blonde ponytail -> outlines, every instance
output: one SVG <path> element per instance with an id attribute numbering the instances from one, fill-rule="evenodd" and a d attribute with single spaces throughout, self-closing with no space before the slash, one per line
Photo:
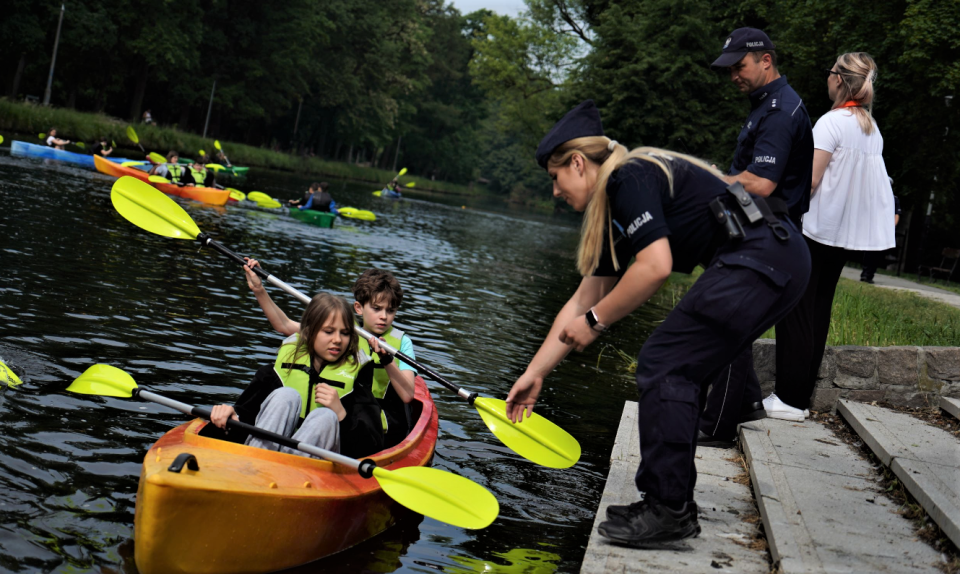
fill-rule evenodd
<path id="1" fill-rule="evenodd" d="M 845 102 L 855 101 L 860 107 L 846 108 L 856 115 L 863 134 L 870 135 L 876 127 L 872 115 L 872 107 L 874 96 L 874 89 L 873 84 L 877 75 L 877 66 L 872 57 L 866 52 L 844 53 L 837 58 L 836 65 L 840 76 L 843 80 L 838 87 L 837 97 L 832 109 L 839 109 Z"/>
<path id="2" fill-rule="evenodd" d="M 604 136 L 593 136 L 573 139 L 558 146 L 549 159 L 548 166 L 556 168 L 568 165 L 574 154 L 579 154 L 600 166 L 594 191 L 585 210 L 577 254 L 577 268 L 583 277 L 592 275 L 598 266 L 603 249 L 603 240 L 608 241 L 614 269 L 621 269 L 615 253 L 612 217 L 607 189 L 607 184 L 612 173 L 629 161 L 648 161 L 658 166 L 664 173 L 667 179 L 671 196 L 673 195 L 673 172 L 670 163 L 673 158 L 681 159 L 708 171 L 722 181 L 722 175 L 719 171 L 700 159 L 684 154 L 652 147 L 641 147 L 628 152 L 627 148 Z M 604 228 L 608 231 L 606 239 L 604 235 Z"/>

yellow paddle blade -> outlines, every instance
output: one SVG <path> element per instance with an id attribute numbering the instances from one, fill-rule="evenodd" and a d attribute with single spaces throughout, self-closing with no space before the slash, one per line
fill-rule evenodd
<path id="1" fill-rule="evenodd" d="M 122 370 L 107 364 L 96 364 L 90 367 L 69 385 L 66 390 L 77 393 L 82 394 L 128 398 L 132 396 L 133 390 L 137 388 L 137 384 L 129 374 Z"/>
<path id="2" fill-rule="evenodd" d="M 398 177 L 400 177 L 406 174 L 408 170 L 407 169 L 406 167 L 405 167 L 401 169 L 397 176 Z"/>
<path id="3" fill-rule="evenodd" d="M 382 195 L 382 190 L 377 190 L 379 191 L 374 191 L 372 194 L 377 197 L 381 197 Z"/>
<path id="4" fill-rule="evenodd" d="M 44 133 L 39 133 L 38 136 L 39 139 L 44 139 L 46 138 L 46 134 Z"/>
<path id="5" fill-rule="evenodd" d="M 564 430 L 552 422 L 536 413 L 518 423 L 513 423 L 506 417 L 506 404 L 503 400 L 479 396 L 473 403 L 481 417 L 493 433 L 508 447 L 525 458 L 543 466 L 554 468 L 567 468 L 577 463 L 581 455 L 581 448 L 577 440 Z"/>
<path id="6" fill-rule="evenodd" d="M 76 142 L 75 144 L 78 148 L 83 149 L 87 148 L 86 147 L 84 142 Z"/>
<path id="7" fill-rule="evenodd" d="M 257 202 L 267 202 L 274 201 L 274 199 L 268 195 L 262 192 L 256 191 L 252 191 L 247 194 L 248 199 Z"/>
<path id="8" fill-rule="evenodd" d="M 138 161 L 128 161 L 121 163 L 121 166 L 125 167 L 129 167 L 141 165 L 144 162 Z"/>
<path id="9" fill-rule="evenodd" d="M 415 182 L 414 181 L 408 182 L 410 183 L 405 184 L 405 187 L 409 188 L 413 188 L 415 186 Z"/>
<path id="10" fill-rule="evenodd" d="M 246 194 L 240 191 L 233 188 L 226 188 L 230 193 L 230 198 L 231 198 L 237 201 L 242 201 L 246 199 Z"/>
<path id="11" fill-rule="evenodd" d="M 156 164 L 161 164 L 166 163 L 166 158 L 160 154 L 155 152 L 151 152 L 147 155 L 151 161 Z"/>
<path id="12" fill-rule="evenodd" d="M 201 149 L 199 151 L 199 156 L 201 156 L 201 157 L 206 155 L 205 152 L 205 150 Z"/>
<path id="13" fill-rule="evenodd" d="M 200 234 L 200 230 L 192 219 L 177 203 L 155 188 L 140 180 L 130 176 L 123 176 L 112 186 L 111 199 L 116 210 L 127 220 L 141 228 L 156 234 L 174 238 L 195 239 Z"/>
<path id="14" fill-rule="evenodd" d="M 226 168 L 225 167 L 219 164 L 213 163 L 209 163 L 205 165 L 207 166 L 205 167 L 213 169 L 216 171 L 222 170 Z"/>
<path id="15" fill-rule="evenodd" d="M 3 136 L 1 134 L 0 136 L 0 144 L 2 144 L 4 140 Z"/>
<path id="16" fill-rule="evenodd" d="M 375 221 L 376 217 L 374 213 L 370 211 L 357 209 L 352 207 L 337 207 L 338 214 L 345 217 L 369 221 Z"/>
<path id="17" fill-rule="evenodd" d="M 215 148 L 219 151 L 223 151 L 222 150 L 219 140 L 215 140 L 214 144 Z"/>
<path id="18" fill-rule="evenodd" d="M 168 179 L 158 175 L 150 175 L 148 178 L 149 181 L 155 183 L 164 183 L 168 184 L 172 182 Z"/>
<path id="19" fill-rule="evenodd" d="M 5 383 L 9 386 L 16 386 L 22 384 L 22 382 L 12 369 L 10 369 L 0 358 L 0 384 Z M 0 143 L 2 143 L 2 138 L 0 138 Z"/>
<path id="20" fill-rule="evenodd" d="M 278 208 L 282 206 L 278 201 L 271 199 L 268 201 L 257 201 L 257 205 L 262 208 Z"/>
<path id="21" fill-rule="evenodd" d="M 117 145 L 114 140 L 111 140 L 111 146 L 116 149 Z"/>
<path id="22" fill-rule="evenodd" d="M 128 126 L 126 129 L 126 134 L 129 139 L 135 143 L 139 145 L 139 139 L 137 134 L 132 126 Z"/>
<path id="23" fill-rule="evenodd" d="M 391 471 L 378 467 L 374 469 L 373 474 L 385 492 L 398 503 L 416 512 L 445 523 L 464 528 L 475 529 L 485 528 L 495 520 L 499 513 L 499 502 L 487 489 L 468 479 L 454 474 L 430 467 L 410 466 Z"/>

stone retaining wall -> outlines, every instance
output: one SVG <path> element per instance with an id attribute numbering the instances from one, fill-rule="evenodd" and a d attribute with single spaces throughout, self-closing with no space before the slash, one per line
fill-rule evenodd
<path id="1" fill-rule="evenodd" d="M 960 347 L 919 347 L 915 346 L 873 347 L 840 346 L 826 348 L 810 409 L 818 411 L 833 411 L 840 398 L 863 402 L 883 401 L 906 406 L 925 406 L 939 404 L 939 396 L 960 397 Z M 773 391 L 776 377 L 775 360 L 775 341 L 771 339 L 759 339 L 753 344 L 755 367 L 765 396 Z"/>

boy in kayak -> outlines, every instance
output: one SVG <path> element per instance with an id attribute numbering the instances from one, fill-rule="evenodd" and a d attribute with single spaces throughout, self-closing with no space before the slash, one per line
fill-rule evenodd
<path id="1" fill-rule="evenodd" d="M 195 161 L 189 165 L 184 181 L 185 185 L 191 185 L 199 187 L 213 187 L 214 181 L 214 176 L 213 172 L 206 169 L 206 155 L 203 158 Z"/>
<path id="2" fill-rule="evenodd" d="M 51 128 L 45 141 L 47 146 L 57 149 L 63 150 L 65 145 L 71 143 L 70 140 L 66 140 L 62 139 L 56 137 L 57 132 L 56 128 Z"/>
<path id="3" fill-rule="evenodd" d="M 113 147 L 110 145 L 105 137 L 100 137 L 97 142 L 92 151 L 93 155 L 100 155 L 103 157 L 108 157 L 113 151 Z"/>
<path id="4" fill-rule="evenodd" d="M 296 331 L 284 340 L 274 364 L 260 367 L 252 383 L 242 393 L 235 406 L 217 405 L 211 411 L 211 421 L 218 427 L 225 430 L 228 419 L 240 420 L 266 430 L 290 437 L 297 441 L 356 458 L 367 456 L 383 449 L 384 437 L 381 427 L 381 408 L 372 393 L 373 368 L 369 356 L 359 350 L 350 306 L 344 298 L 321 292 L 313 298 L 306 308 Z M 246 445 L 303 456 L 308 454 L 253 436 L 246 436 Z"/>
<path id="5" fill-rule="evenodd" d="M 392 447 L 404 439 L 412 426 L 407 405 L 414 397 L 414 380 L 417 374 L 414 369 L 381 350 L 378 340 L 383 340 L 415 361 L 413 344 L 409 337 L 398 329 L 393 328 L 393 323 L 404 293 L 399 283 L 391 273 L 378 269 L 368 269 L 358 279 L 352 288 L 356 300 L 353 306 L 354 312 L 360 315 L 363 327 L 377 337 L 359 341 L 360 349 L 365 355 L 373 357 L 373 392 L 383 412 L 381 419 L 386 448 Z M 270 324 L 280 333 L 288 336 L 299 331 L 300 324 L 289 319 L 286 315 L 272 300 L 252 268 L 259 265 L 258 261 L 246 258 L 245 272 L 248 285 L 255 295 Z"/>

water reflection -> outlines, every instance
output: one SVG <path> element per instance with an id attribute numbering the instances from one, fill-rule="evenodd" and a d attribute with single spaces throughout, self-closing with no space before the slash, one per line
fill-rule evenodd
<path id="1" fill-rule="evenodd" d="M 188 404 L 233 403 L 259 366 L 272 361 L 282 336 L 271 332 L 237 265 L 193 242 L 158 237 L 138 229 L 113 211 L 108 194 L 113 180 L 88 171 L 0 156 L 0 354 L 23 375 L 24 385 L 0 390 L 0 571 L 134 571 L 131 542 L 135 496 L 143 453 L 162 434 L 185 418 L 160 406 L 116 399 L 67 395 L 62 390 L 92 363 L 105 362 L 130 372 L 139 383 Z M 332 193 L 339 203 L 376 212 L 377 222 L 340 220 L 333 229 L 320 229 L 277 215 L 235 208 L 215 209 L 182 202 L 200 228 L 239 253 L 259 257 L 265 268 L 307 294 L 325 290 L 347 296 L 359 272 L 374 265 L 390 269 L 399 277 L 406 294 L 396 324 L 413 336 L 417 358 L 454 382 L 484 395 L 503 398 L 540 344 L 553 318 L 579 282 L 573 263 L 578 221 L 562 215 L 517 212 L 471 198 L 410 198 L 391 202 L 371 196 L 370 185 L 335 181 Z M 419 571 L 473 567 L 452 557 L 506 566 L 517 547 L 556 553 L 556 571 L 578 570 L 608 467 L 608 458 L 624 399 L 635 399 L 635 388 L 619 357 L 596 347 L 569 357 L 549 382 L 537 410 L 573 434 L 584 448 L 581 463 L 566 471 L 538 467 L 511 452 L 491 434 L 473 408 L 439 385 L 430 385 L 441 419 L 435 466 L 467 477 L 490 489 L 500 501 L 502 516 L 484 531 L 465 531 L 427 519 L 404 521 L 367 544 L 315 564 L 317 571 Z M 604 335 L 603 342 L 633 355 L 665 311 L 649 304 Z M 298 197 L 310 181 L 277 174 L 236 187 L 261 190 L 281 199 Z M 274 289 L 275 300 L 293 317 L 303 310 L 295 300 Z"/>

